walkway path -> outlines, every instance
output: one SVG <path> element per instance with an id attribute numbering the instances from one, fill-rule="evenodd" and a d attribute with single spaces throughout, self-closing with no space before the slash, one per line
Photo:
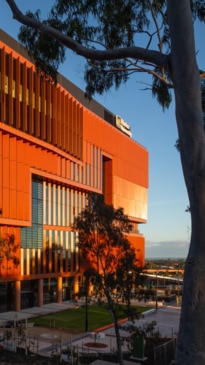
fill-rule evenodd
<path id="1" fill-rule="evenodd" d="M 29 327 L 28 326 L 27 333 L 30 343 L 30 351 L 37 352 L 49 356 L 55 349 L 59 351 L 61 347 L 66 348 L 71 345 L 80 351 L 78 352 L 86 351 L 95 352 L 116 351 L 116 340 L 113 325 L 109 328 L 101 329 L 101 333 L 96 340 L 95 333 L 83 333 L 62 329 L 37 326 Z M 178 330 L 180 311 L 180 307 L 165 306 L 167 307 L 160 307 L 156 312 L 152 312 L 143 318 L 135 321 L 136 326 L 143 326 L 143 324 L 153 321 L 153 320 L 157 322 L 156 328 L 158 329 L 162 336 L 171 337 L 176 337 Z M 48 315 L 55 312 L 68 310 L 75 307 L 74 303 L 69 301 L 62 304 L 53 303 L 45 305 L 42 307 L 36 307 L 23 310 L 19 312 L 12 312 L 0 313 L 0 326 L 3 327 L 9 322 L 13 324 L 15 320 L 18 321 L 22 321 L 44 315 Z M 105 347 L 98 348 L 87 346 L 88 343 L 94 343 L 97 341 Z M 121 336 L 125 337 L 129 334 L 121 329 Z M 0 335 L 3 330 L 1 328 Z"/>

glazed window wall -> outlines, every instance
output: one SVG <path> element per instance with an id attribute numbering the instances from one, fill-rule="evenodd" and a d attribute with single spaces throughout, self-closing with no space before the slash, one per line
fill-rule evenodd
<path id="1" fill-rule="evenodd" d="M 24 309 L 36 306 L 38 305 L 38 281 L 36 280 L 26 280 L 21 282 L 21 309 Z"/>
<path id="2" fill-rule="evenodd" d="M 74 220 L 74 216 L 78 215 L 82 210 L 85 206 L 86 200 L 86 194 L 68 187 L 61 186 L 51 182 L 43 182 L 43 189 L 45 198 L 43 204 L 43 224 L 48 225 L 60 226 L 64 227 L 68 227 L 72 225 Z"/>
<path id="3" fill-rule="evenodd" d="M 21 230 L 21 275 L 29 275 L 43 273 L 60 273 L 73 272 L 77 271 L 79 267 L 78 256 L 77 234 L 68 229 L 72 224 L 74 217 L 84 208 L 86 201 L 86 194 L 73 189 L 50 182 L 43 181 L 35 177 L 32 183 L 32 227 L 23 227 Z M 43 229 L 43 224 L 47 226 L 52 226 L 51 229 Z M 52 228 L 56 225 L 56 229 Z M 64 227 L 68 228 L 61 229 Z"/>
<path id="4" fill-rule="evenodd" d="M 32 183 L 32 226 L 30 227 L 23 227 L 21 230 L 21 247 L 24 248 L 42 248 L 43 246 L 43 224 L 42 226 L 43 218 L 43 188 L 42 181 L 36 180 L 34 179 Z"/>
<path id="5" fill-rule="evenodd" d="M 0 294 L 1 292 L 0 299 L 0 313 L 8 311 L 14 311 L 15 309 L 15 283 L 13 282 L 6 282 L 4 283 L 0 283 Z"/>
<path id="6" fill-rule="evenodd" d="M 50 279 L 44 279 L 43 284 L 43 303 L 46 304 L 54 302 L 58 301 L 57 300 L 57 280 L 54 278 Z"/>
<path id="7" fill-rule="evenodd" d="M 52 230 L 45 230 L 46 240 L 46 267 L 45 269 L 46 273 L 74 272 L 78 270 L 79 267 L 78 262 L 78 252 L 77 237 L 75 232 L 62 231 Z"/>
<path id="8" fill-rule="evenodd" d="M 73 277 L 65 277 L 67 278 L 63 278 L 63 300 L 72 300 L 73 298 L 73 290 L 74 284 Z"/>

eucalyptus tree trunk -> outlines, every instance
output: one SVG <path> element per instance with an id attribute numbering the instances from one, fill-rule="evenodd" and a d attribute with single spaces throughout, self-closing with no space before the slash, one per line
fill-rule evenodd
<path id="1" fill-rule="evenodd" d="M 179 137 L 179 144 L 182 166 L 190 203 L 191 221 L 191 237 L 190 246 L 186 263 L 183 288 L 183 297 L 179 330 L 177 342 L 176 365 L 205 365 L 205 138 L 201 100 L 199 71 L 196 62 L 194 36 L 189 0 L 168 0 L 168 17 L 170 28 L 172 42 L 172 46 L 170 64 L 171 75 L 174 86 L 176 109 L 176 115 Z"/>
<path id="2" fill-rule="evenodd" d="M 123 354 L 121 341 L 119 328 L 118 319 L 116 314 L 116 310 L 115 310 L 113 301 L 109 293 L 109 291 L 105 290 L 105 294 L 108 302 L 109 309 L 113 318 L 113 320 L 115 331 L 117 346 L 118 355 L 119 365 L 123 365 Z"/>

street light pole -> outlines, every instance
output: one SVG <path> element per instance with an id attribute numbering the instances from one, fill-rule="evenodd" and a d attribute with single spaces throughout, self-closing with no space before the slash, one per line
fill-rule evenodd
<path id="1" fill-rule="evenodd" d="M 158 308 L 158 274 L 156 271 L 156 300 L 155 307 L 157 311 Z"/>
<path id="2" fill-rule="evenodd" d="M 86 294 L 85 309 L 85 332 L 88 332 L 88 302 L 87 287 L 86 290 Z"/>
<path id="3" fill-rule="evenodd" d="M 178 266 L 178 277 L 177 275 L 178 279 L 177 281 L 178 281 L 177 285 L 178 283 L 177 290 L 177 306 L 179 303 L 179 263 Z"/>
<path id="4" fill-rule="evenodd" d="M 88 286 L 87 279 L 86 277 L 85 284 L 85 332 L 88 332 Z"/>

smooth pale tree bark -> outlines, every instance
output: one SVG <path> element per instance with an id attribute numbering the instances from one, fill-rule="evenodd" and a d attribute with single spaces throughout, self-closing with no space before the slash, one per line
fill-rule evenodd
<path id="1" fill-rule="evenodd" d="M 201 105 L 201 101 L 199 71 L 196 63 L 194 37 L 190 7 L 188 5 L 186 0 L 170 0 L 168 3 L 168 16 L 172 42 L 171 57 L 171 70 L 174 87 L 176 110 L 176 118 L 179 136 L 179 142 L 182 166 L 190 202 L 190 209 L 192 225 L 190 247 L 187 259 L 183 287 L 183 298 L 177 347 L 176 364 L 199 365 L 205 364 L 205 292 L 204 288 L 205 282 L 205 141 L 204 126 Z"/>
<path id="2" fill-rule="evenodd" d="M 142 60 L 161 66 L 168 70 L 173 83 L 173 89 L 175 97 L 176 113 L 176 120 L 178 129 L 180 152 L 183 172 L 190 202 L 191 224 L 192 229 L 190 247 L 186 264 L 183 288 L 183 297 L 179 333 L 177 342 L 176 365 L 205 365 L 205 239 L 205 138 L 201 101 L 199 72 L 196 62 L 194 35 L 190 5 L 190 0 L 167 0 L 167 14 L 171 39 L 171 53 L 167 56 L 160 52 L 136 47 L 113 49 L 102 51 L 87 49 L 73 40 L 48 26 L 23 15 L 16 6 L 14 0 L 6 0 L 12 11 L 15 19 L 57 39 L 69 48 L 87 59 L 102 60 L 120 59 L 126 57 Z"/>

